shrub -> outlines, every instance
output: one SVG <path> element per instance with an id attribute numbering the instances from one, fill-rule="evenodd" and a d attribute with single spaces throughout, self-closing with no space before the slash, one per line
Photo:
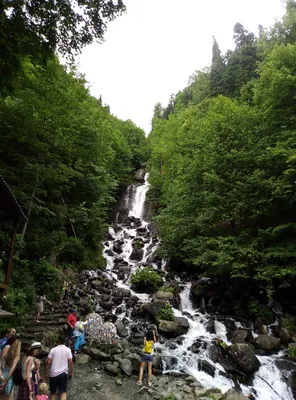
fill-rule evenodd
<path id="1" fill-rule="evenodd" d="M 295 358 L 296 356 L 296 347 L 291 345 L 290 344 L 288 349 L 289 351 L 289 356 Z"/>
<path id="2" fill-rule="evenodd" d="M 292 334 L 296 332 L 296 318 L 292 316 L 288 316 L 290 317 L 286 317 L 281 320 L 281 327 L 286 328 L 288 331 L 290 335 L 294 335 Z"/>
<path id="3" fill-rule="evenodd" d="M 136 273 L 131 276 L 131 281 L 133 288 L 134 288 L 139 291 L 145 292 L 156 291 L 161 285 L 163 281 L 162 280 L 161 276 L 151 267 L 145 267 L 145 268 L 137 270 Z"/>
<path id="4" fill-rule="evenodd" d="M 168 304 L 166 304 L 155 316 L 155 317 L 157 321 L 161 320 L 174 321 L 174 316 L 172 307 Z"/>

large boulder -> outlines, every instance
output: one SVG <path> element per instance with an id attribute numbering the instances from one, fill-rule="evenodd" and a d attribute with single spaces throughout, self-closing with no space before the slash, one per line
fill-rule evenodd
<path id="1" fill-rule="evenodd" d="M 108 354 L 96 348 L 89 347 L 91 348 L 85 348 L 84 351 L 87 354 L 93 359 L 99 360 L 102 361 L 109 361 L 111 358 L 112 357 Z"/>
<path id="2" fill-rule="evenodd" d="M 155 299 L 160 300 L 169 301 L 173 299 L 174 298 L 174 294 L 171 292 L 159 290 L 159 291 L 156 292 L 154 296 Z"/>
<path id="3" fill-rule="evenodd" d="M 273 336 L 267 335 L 260 335 L 254 339 L 253 343 L 256 348 L 264 350 L 268 352 L 272 352 L 276 351 L 280 349 L 281 341 L 281 339 Z"/>
<path id="4" fill-rule="evenodd" d="M 250 346 L 246 344 L 239 343 L 229 346 L 228 350 L 228 354 L 231 359 L 243 373 L 249 375 L 256 371 L 260 367 L 260 363 L 258 359 Z"/>
<path id="5" fill-rule="evenodd" d="M 145 311 L 146 311 L 154 317 L 155 317 L 158 312 L 160 311 L 166 306 L 167 302 L 163 300 L 155 300 L 150 303 L 145 307 Z"/>
<path id="6" fill-rule="evenodd" d="M 131 360 L 127 359 L 120 359 L 122 360 L 118 360 L 120 364 L 121 369 L 127 376 L 131 376 L 133 372 L 133 366 Z"/>
<path id="7" fill-rule="evenodd" d="M 209 282 L 205 281 L 200 281 L 196 282 L 193 282 L 190 290 L 191 294 L 195 300 L 199 303 L 203 297 L 204 298 L 206 296 L 210 285 Z"/>
<path id="8" fill-rule="evenodd" d="M 130 256 L 130 259 L 133 260 L 137 261 L 141 261 L 143 257 L 144 251 L 142 248 L 133 248 L 132 252 Z"/>
<path id="9" fill-rule="evenodd" d="M 145 181 L 145 170 L 141 169 L 140 169 L 138 170 L 137 170 L 134 176 L 134 179 L 139 182 L 144 183 Z"/>
<path id="10" fill-rule="evenodd" d="M 239 343 L 252 342 L 253 339 L 251 331 L 244 329 L 239 329 L 233 333 L 232 341 L 234 344 Z"/>
<path id="11" fill-rule="evenodd" d="M 183 332 L 183 328 L 180 322 L 172 321 L 160 320 L 158 323 L 158 328 L 159 332 L 164 334 L 166 336 L 171 337 L 175 337 L 180 336 Z"/>

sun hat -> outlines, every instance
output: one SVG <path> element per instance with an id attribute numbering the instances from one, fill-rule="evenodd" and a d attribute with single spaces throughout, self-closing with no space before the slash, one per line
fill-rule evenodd
<path id="1" fill-rule="evenodd" d="M 42 382 L 39 386 L 39 391 L 38 389 L 39 394 L 46 394 L 48 390 L 48 385 L 44 382 Z"/>
<path id="2" fill-rule="evenodd" d="M 30 347 L 30 351 L 31 350 L 39 348 L 42 348 L 42 346 L 41 342 L 33 342 Z"/>

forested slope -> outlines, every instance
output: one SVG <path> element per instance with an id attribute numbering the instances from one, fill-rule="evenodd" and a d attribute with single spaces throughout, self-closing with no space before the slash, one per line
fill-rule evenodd
<path id="1" fill-rule="evenodd" d="M 195 73 L 184 90 L 172 97 L 167 107 L 156 104 L 149 141 L 152 150 L 150 179 L 151 187 L 149 196 L 157 215 L 155 219 L 163 242 L 163 254 L 172 259 L 172 264 L 190 267 L 196 272 L 212 277 L 227 278 L 239 277 L 257 279 L 270 295 L 281 287 L 295 286 L 296 262 L 296 197 L 296 133 L 295 129 L 296 89 L 296 2 L 288 1 L 285 17 L 269 29 L 260 28 L 258 37 L 247 31 L 239 23 L 234 26 L 235 50 L 222 55 L 216 38 L 213 42 L 212 63 L 210 68 Z"/>
<path id="2" fill-rule="evenodd" d="M 132 179 L 133 173 L 148 159 L 145 132 L 129 121 L 122 121 L 112 115 L 102 101 L 91 96 L 84 78 L 75 69 L 62 66 L 55 55 L 56 50 L 69 55 L 95 38 L 102 39 L 106 26 L 106 21 L 115 17 L 123 7 L 123 3 L 100 2 L 95 5 L 91 2 L 85 2 L 85 7 L 98 12 L 97 16 L 86 13 L 85 24 L 93 36 L 83 36 L 81 21 L 75 22 L 74 15 L 79 8 L 66 9 L 62 7 L 65 2 L 56 2 L 52 9 L 44 3 L 36 8 L 23 0 L 23 6 L 15 4 L 15 8 L 0 15 L 8 30 L 1 44 L 3 51 L 0 62 L 1 71 L 5 74 L 5 69 L 10 61 L 12 68 L 0 88 L 0 123 L 1 129 L 0 152 L 0 172 L 13 191 L 28 217 L 28 224 L 22 222 L 19 226 L 11 286 L 2 301 L 4 308 L 24 317 L 27 310 L 31 307 L 37 293 L 44 293 L 51 298 L 59 297 L 63 276 L 61 272 L 65 269 L 99 268 L 104 266 L 101 243 L 107 232 L 109 213 L 121 191 Z M 60 23 L 73 28 L 72 33 L 66 32 L 64 37 L 60 37 L 61 25 L 51 25 L 51 19 L 47 20 L 48 26 L 40 20 L 40 26 L 28 23 L 38 15 L 60 18 Z M 6 250 L 10 239 L 10 227 L 0 230 L 0 248 Z M 6 263 L 6 255 L 4 251 L 0 255 L 0 264 Z M 23 31 L 13 36 L 13 24 Z M 72 38 L 72 46 L 66 41 Z"/>

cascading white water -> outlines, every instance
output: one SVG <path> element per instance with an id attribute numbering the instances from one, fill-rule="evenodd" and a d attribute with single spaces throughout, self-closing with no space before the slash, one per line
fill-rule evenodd
<path id="1" fill-rule="evenodd" d="M 183 287 L 180 296 L 181 305 L 180 310 L 174 309 L 175 316 L 188 318 L 189 328 L 182 343 L 170 345 L 170 340 L 163 344 L 157 343 L 156 347 L 161 350 L 164 372 L 179 371 L 189 373 L 207 388 L 220 388 L 223 393 L 234 386 L 234 382 L 223 375 L 224 369 L 220 364 L 214 364 L 209 357 L 209 345 L 218 338 L 229 344 L 226 334 L 226 328 L 224 324 L 218 321 L 214 321 L 214 334 L 208 330 L 208 324 L 211 317 L 194 307 L 190 299 L 190 291 L 191 283 L 186 283 Z M 131 185 L 128 189 L 124 204 L 129 210 L 129 217 L 135 218 L 138 223 L 136 227 L 132 221 L 131 225 L 123 224 L 117 224 L 116 229 L 110 228 L 109 233 L 112 238 L 105 243 L 103 255 L 107 264 L 107 275 L 109 279 L 116 280 L 117 287 L 130 289 L 129 279 L 131 274 L 152 258 L 160 243 L 153 241 L 152 235 L 146 238 L 143 248 L 143 255 L 141 261 L 131 260 L 134 239 L 138 237 L 139 229 L 148 232 L 148 222 L 143 220 L 143 214 L 146 195 L 149 186 L 147 173 L 144 185 Z M 258 357 L 261 364 L 259 371 L 255 374 L 252 386 L 241 385 L 242 392 L 246 395 L 252 392 L 257 400 L 293 400 L 292 392 L 284 380 L 280 371 L 275 364 L 275 359 L 282 357 L 281 353 L 276 355 Z M 118 277 L 116 260 L 127 265 L 130 271 L 123 279 Z M 149 294 L 141 294 L 130 291 L 137 296 L 140 302 L 147 302 L 151 300 Z M 119 307 L 122 312 L 118 316 L 122 318 L 130 315 L 123 302 Z M 189 348 L 197 342 L 201 345 L 196 355 Z M 165 270 L 166 262 L 162 259 L 160 267 L 149 261 L 149 265 Z M 115 242 L 121 242 L 120 254 L 113 251 Z M 204 362 L 208 368 L 200 368 Z M 235 325 L 243 327 L 238 321 Z"/>

